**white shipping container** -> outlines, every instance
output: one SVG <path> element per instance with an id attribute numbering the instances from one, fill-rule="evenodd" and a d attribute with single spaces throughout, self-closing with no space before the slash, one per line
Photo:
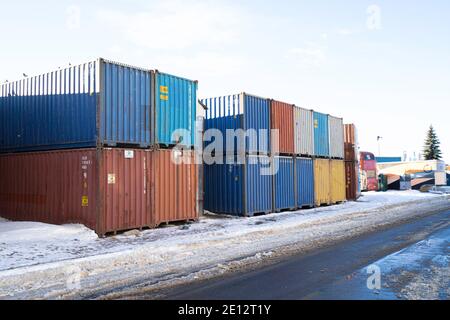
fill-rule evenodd
<path id="1" fill-rule="evenodd" d="M 329 116 L 329 132 L 330 154 L 331 158 L 335 158 L 342 159 L 344 158 L 344 128 L 343 119 L 331 116 Z"/>
<path id="2" fill-rule="evenodd" d="M 297 155 L 312 156 L 314 155 L 314 128 L 313 111 L 302 108 L 295 106 L 294 109 L 294 134 L 295 152 Z"/>
<path id="3" fill-rule="evenodd" d="M 446 172 L 435 172 L 435 185 L 438 186 L 445 186 L 447 185 L 447 181 Z"/>

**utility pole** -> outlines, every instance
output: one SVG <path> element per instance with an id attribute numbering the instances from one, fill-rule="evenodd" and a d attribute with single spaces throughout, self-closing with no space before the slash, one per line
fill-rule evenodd
<path id="1" fill-rule="evenodd" d="M 381 145 L 380 141 L 384 138 L 380 136 L 377 136 L 378 150 L 378 154 L 381 158 Z"/>

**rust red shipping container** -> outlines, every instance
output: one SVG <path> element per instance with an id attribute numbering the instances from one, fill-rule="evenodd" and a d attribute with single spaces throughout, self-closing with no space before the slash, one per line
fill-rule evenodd
<path id="1" fill-rule="evenodd" d="M 295 153 L 294 134 L 294 105 L 274 100 L 271 100 L 271 129 L 279 129 L 279 136 L 278 151 L 274 150 L 276 142 L 272 141 L 272 153 L 293 155 Z"/>
<path id="2" fill-rule="evenodd" d="M 81 149 L 75 150 L 0 155 L 0 175 L 2 179 L 0 186 L 0 211 L 4 218 L 21 221 L 36 221 L 55 224 L 81 223 L 96 231 L 100 235 L 118 231 L 148 227 L 152 228 L 166 222 L 193 220 L 198 219 L 197 202 L 197 183 L 198 166 L 194 164 L 194 151 L 174 153 L 170 150 Z M 189 163 L 175 164 L 172 158 L 173 153 L 177 161 L 188 159 Z"/>

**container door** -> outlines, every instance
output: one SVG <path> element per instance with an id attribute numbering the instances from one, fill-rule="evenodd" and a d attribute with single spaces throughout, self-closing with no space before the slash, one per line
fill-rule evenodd
<path id="1" fill-rule="evenodd" d="M 154 118 L 155 132 L 154 143 L 159 145 L 170 146 L 180 144 L 189 147 L 193 146 L 195 141 L 195 125 L 197 105 L 197 82 L 174 76 L 167 74 L 156 72 L 155 79 L 155 107 Z"/>
<path id="2" fill-rule="evenodd" d="M 295 171 L 296 178 L 297 205 L 299 208 L 307 206 L 310 207 L 314 206 L 314 168 L 312 159 L 300 158 L 296 158 L 296 173 Z"/>
<path id="3" fill-rule="evenodd" d="M 245 193 L 246 215 L 251 216 L 262 213 L 271 213 L 273 208 L 272 195 L 273 182 L 272 179 L 273 175 L 270 158 L 266 156 L 247 156 L 246 171 L 246 179 L 245 183 L 246 187 Z"/>

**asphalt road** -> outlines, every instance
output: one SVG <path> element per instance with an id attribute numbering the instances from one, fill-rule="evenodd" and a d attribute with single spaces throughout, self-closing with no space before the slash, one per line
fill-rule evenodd
<path id="1" fill-rule="evenodd" d="M 174 288 L 162 293 L 162 299 L 211 300 L 298 299 L 405 299 L 403 289 L 409 284 L 404 281 L 412 281 L 420 276 L 422 281 L 435 281 L 442 288 L 435 288 L 440 299 L 448 299 L 448 268 L 450 228 L 450 211 L 433 215 L 402 225 L 340 243 L 309 254 L 290 257 L 274 265 L 263 267 L 261 269 L 233 274 L 223 277 Z M 367 267 L 375 263 L 384 266 L 379 277 L 382 288 L 368 288 L 367 280 L 373 273 L 367 274 Z M 443 277 L 445 283 L 436 279 L 423 280 L 425 278 L 419 273 L 431 270 L 430 263 L 440 261 L 442 267 L 440 271 L 447 272 Z M 415 260 L 415 269 L 402 278 L 412 256 Z M 437 298 L 431 291 L 428 298 Z M 433 277 L 434 273 L 430 273 L 428 277 Z M 376 285 L 372 278 L 371 283 Z"/>

